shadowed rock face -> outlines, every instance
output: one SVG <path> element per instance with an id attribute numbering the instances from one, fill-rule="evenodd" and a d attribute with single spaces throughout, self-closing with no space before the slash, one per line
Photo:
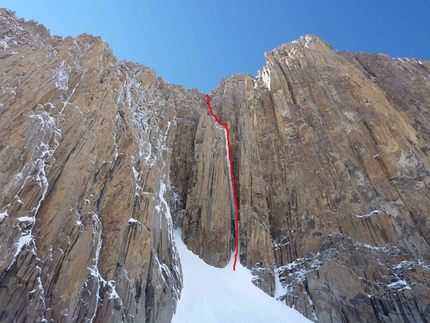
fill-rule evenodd
<path id="1" fill-rule="evenodd" d="M 29 322 L 170 322 L 182 287 L 180 263 L 172 236 L 173 224 L 182 228 L 182 237 L 190 249 L 208 263 L 219 267 L 226 266 L 234 247 L 234 223 L 224 133 L 208 113 L 203 93 L 166 83 L 147 67 L 115 59 L 106 42 L 88 35 L 70 38 L 51 37 L 43 25 L 18 19 L 9 10 L 0 10 L 0 300 L 0 321 Z M 337 52 L 317 37 L 307 36 L 266 53 L 267 63 L 256 78 L 244 74 L 226 78 L 211 94 L 212 107 L 221 120 L 229 123 L 235 178 L 240 210 L 240 262 L 253 272 L 257 286 L 318 322 L 430 322 L 430 78 L 430 63 L 414 59 L 392 59 L 383 55 Z"/>

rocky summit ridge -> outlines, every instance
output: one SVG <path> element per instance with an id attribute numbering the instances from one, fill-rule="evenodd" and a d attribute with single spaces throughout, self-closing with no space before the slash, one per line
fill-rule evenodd
<path id="1" fill-rule="evenodd" d="M 0 9 L 0 322 L 170 322 L 182 289 L 181 263 L 173 240 L 173 226 L 180 227 L 185 245 L 211 266 L 224 267 L 229 261 L 234 244 L 234 224 L 224 134 L 209 114 L 203 93 L 165 82 L 143 65 L 117 60 L 108 45 L 99 38 L 84 34 L 76 38 L 51 36 L 47 29 L 34 21 L 26 22 L 7 9 Z M 430 62 L 416 59 L 394 59 L 384 55 L 338 52 L 318 37 L 308 35 L 266 53 L 266 64 L 256 77 L 242 74 L 226 78 L 211 93 L 211 104 L 218 117 L 229 124 L 233 163 L 240 217 L 240 263 L 252 271 L 255 285 L 317 322 L 430 322 Z"/>

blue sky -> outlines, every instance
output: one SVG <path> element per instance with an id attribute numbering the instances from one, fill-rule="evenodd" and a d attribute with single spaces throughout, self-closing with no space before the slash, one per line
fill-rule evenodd
<path id="1" fill-rule="evenodd" d="M 181 84 L 188 88 L 197 88 L 205 93 L 218 86 L 219 82 L 223 77 L 242 72 L 256 76 L 258 69 L 265 65 L 264 52 L 306 34 L 318 35 L 338 50 L 361 51 L 376 53 L 385 53 L 393 57 L 414 57 L 430 61 L 430 0 L 287 0 L 103 0 L 0 0 L 0 6 L 16 11 L 19 17 L 36 20 L 50 29 L 52 34 L 63 36 L 75 36 L 84 32 L 103 37 L 109 44 L 118 58 L 140 63 L 153 69 L 168 82 Z"/>

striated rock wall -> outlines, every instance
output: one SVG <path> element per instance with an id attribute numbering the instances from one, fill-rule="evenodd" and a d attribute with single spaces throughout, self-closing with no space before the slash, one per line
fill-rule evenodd
<path id="1" fill-rule="evenodd" d="M 226 158 L 226 142 L 224 129 L 214 123 L 213 117 L 207 114 L 203 114 L 199 121 L 194 141 L 194 163 L 188 183 L 185 211 L 182 223 L 182 237 L 188 248 L 212 265 L 219 267 L 225 267 L 229 261 L 233 245 L 232 240 L 232 224 L 233 203 L 231 199 L 228 164 Z"/>
<path id="2" fill-rule="evenodd" d="M 182 284 L 180 264 L 172 239 L 172 221 L 169 204 L 171 199 L 170 178 L 172 144 L 176 129 L 175 111 L 192 107 L 196 110 L 204 99 L 203 94 L 167 84 L 155 76 L 155 72 L 139 65 L 118 61 L 103 40 L 84 34 L 75 39 L 52 37 L 41 25 L 19 21 L 10 11 L 2 10 L 0 14 L 0 28 L 3 47 L 0 56 L 0 297 L 0 321 L 5 322 L 87 322 L 168 322 L 173 314 Z"/>
<path id="3" fill-rule="evenodd" d="M 0 300 L 0 321 L 27 322 L 121 322 L 170 322 L 182 285 L 180 264 L 172 236 L 173 224 L 182 229 L 182 237 L 190 249 L 211 265 L 222 267 L 228 263 L 234 247 L 234 224 L 224 133 L 209 115 L 203 93 L 166 83 L 147 67 L 115 59 L 106 42 L 87 34 L 72 38 L 51 37 L 43 25 L 18 19 L 9 10 L 0 10 Z M 430 218 L 430 62 L 413 59 L 393 59 L 383 55 L 337 52 L 316 36 L 307 36 L 266 53 L 267 64 L 256 77 L 241 74 L 226 78 L 211 93 L 212 107 L 221 120 L 229 123 L 234 172 L 240 211 L 240 262 L 252 271 L 255 285 L 316 321 L 323 322 L 430 322 Z"/>
<path id="4" fill-rule="evenodd" d="M 383 55 L 338 53 L 317 37 L 307 36 L 266 53 L 267 64 L 255 79 L 247 75 L 238 75 L 223 80 L 219 88 L 212 91 L 212 106 L 220 118 L 230 123 L 236 180 L 238 184 L 241 226 L 240 230 L 241 262 L 256 273 L 256 283 L 269 293 L 273 293 L 275 277 L 279 277 L 284 292 L 277 290 L 277 296 L 309 317 L 322 322 L 426 322 L 430 319 L 429 244 L 430 177 L 429 134 L 427 127 L 430 123 L 430 63 L 414 59 L 392 59 Z"/>

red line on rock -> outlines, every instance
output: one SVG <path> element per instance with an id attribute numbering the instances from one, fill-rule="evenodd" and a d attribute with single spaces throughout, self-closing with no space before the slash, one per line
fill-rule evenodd
<path id="1" fill-rule="evenodd" d="M 231 187 L 233 194 L 235 209 L 235 249 L 236 247 L 234 258 L 233 270 L 236 271 L 236 266 L 239 247 L 239 231 L 238 227 L 239 217 L 239 210 L 237 201 L 237 197 L 234 183 L 233 166 L 232 153 L 231 149 L 229 133 L 228 124 L 225 122 L 221 122 L 214 112 L 213 112 L 212 108 L 210 104 L 210 95 L 206 94 L 207 103 L 210 113 L 214 118 L 219 125 L 225 128 L 227 140 L 228 153 L 230 169 L 230 175 Z"/>

